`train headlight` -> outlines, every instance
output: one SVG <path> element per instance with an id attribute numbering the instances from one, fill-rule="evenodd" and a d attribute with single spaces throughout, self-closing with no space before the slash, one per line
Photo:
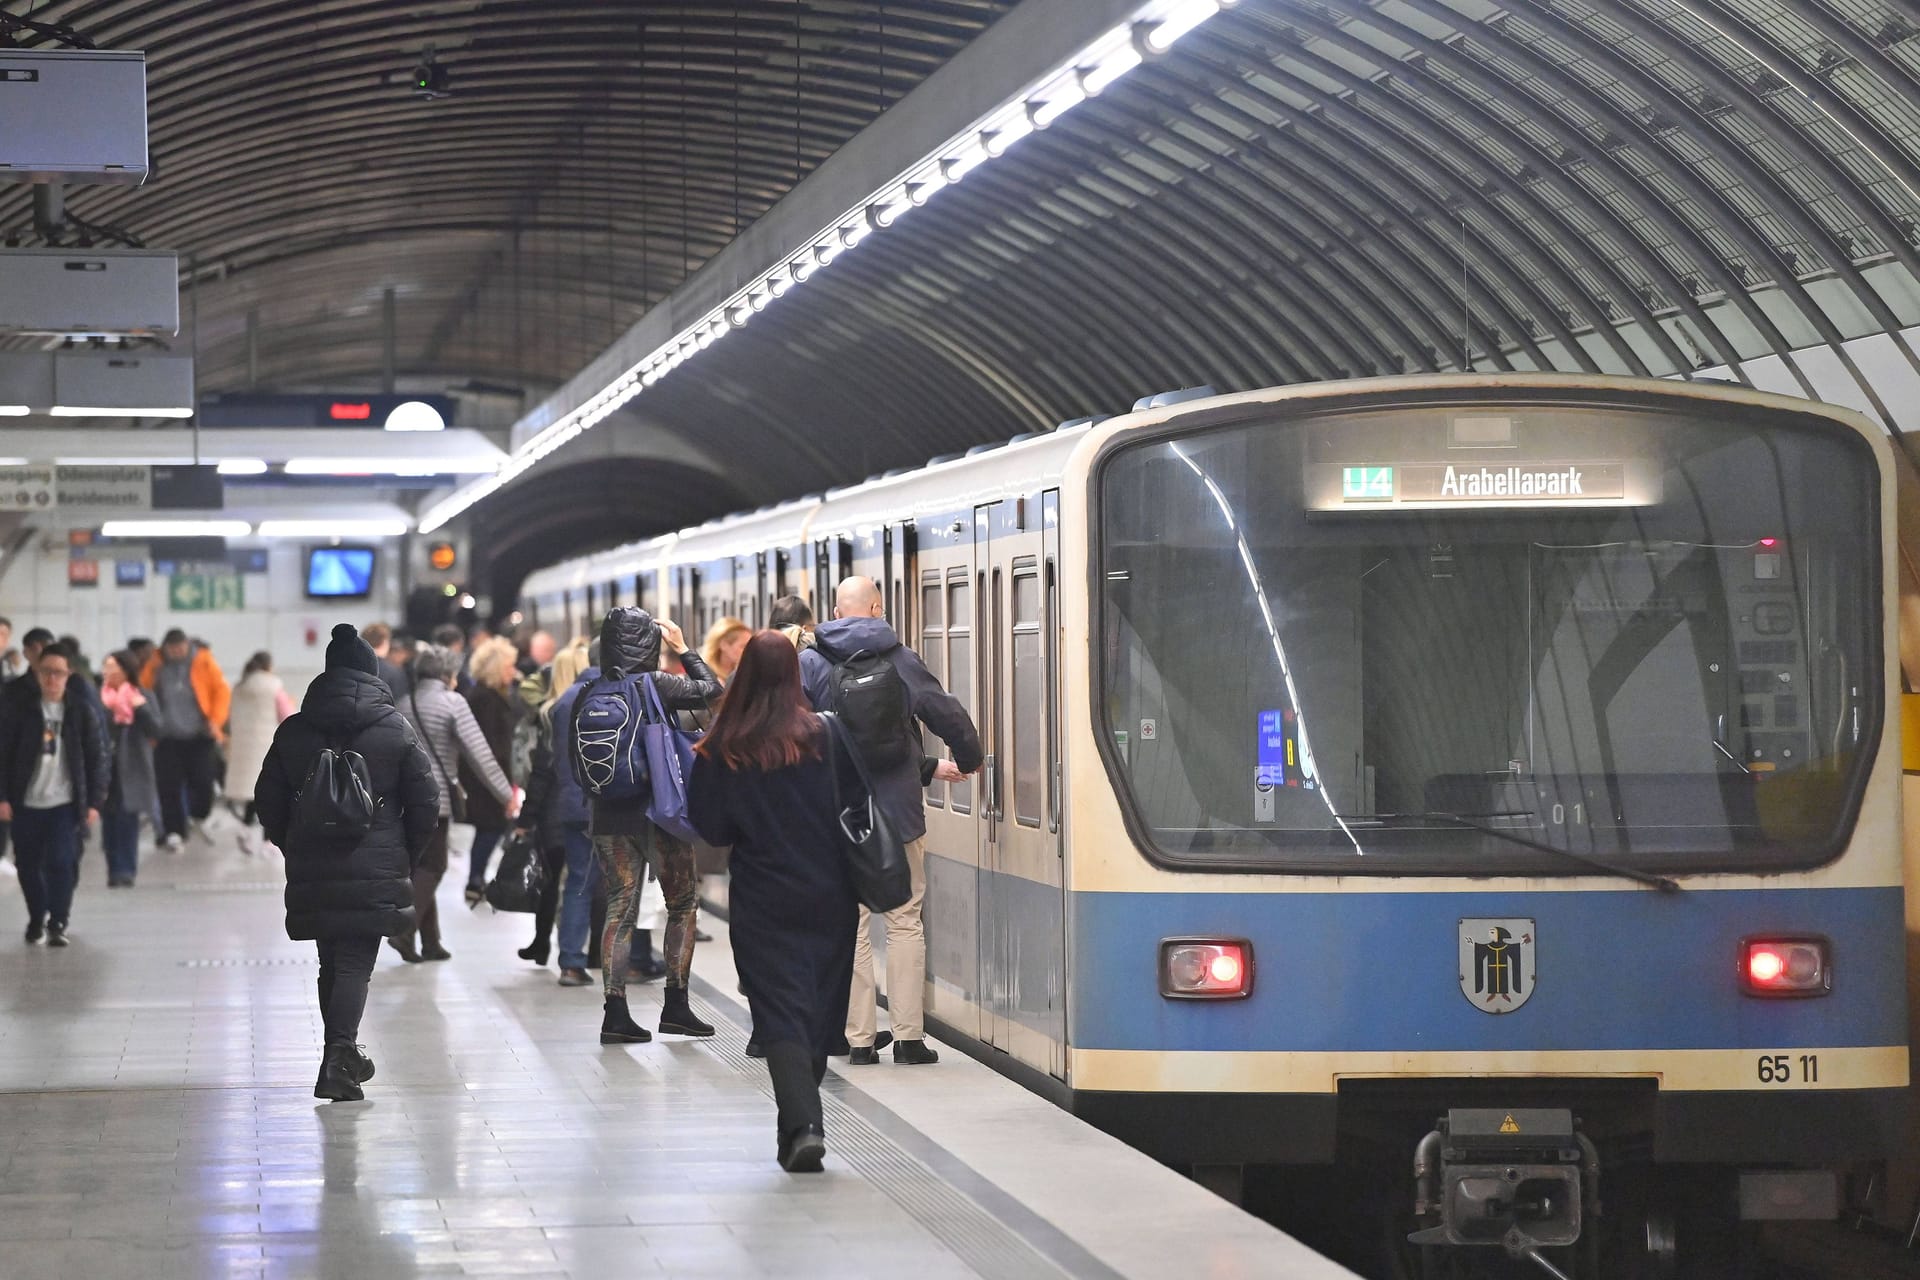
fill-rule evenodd
<path id="1" fill-rule="evenodd" d="M 1764 997 L 1801 997 L 1825 995 L 1832 990 L 1831 944 L 1827 938 L 1815 935 L 1779 935 L 1744 939 L 1741 944 L 1739 969 L 1742 986 L 1746 994 Z"/>
<path id="2" fill-rule="evenodd" d="M 1163 997 L 1178 999 L 1241 999 L 1250 995 L 1253 981 L 1253 955 L 1251 943 L 1244 939 L 1175 938 L 1163 940 L 1160 945 L 1159 986 Z"/>

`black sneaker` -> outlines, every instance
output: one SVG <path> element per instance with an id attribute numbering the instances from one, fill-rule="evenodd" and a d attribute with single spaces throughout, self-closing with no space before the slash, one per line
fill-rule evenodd
<path id="1" fill-rule="evenodd" d="M 849 1059 L 850 1065 L 877 1065 L 880 1061 L 878 1051 L 874 1046 L 854 1047 L 850 1052 Z"/>
<path id="2" fill-rule="evenodd" d="M 30 920 L 25 932 L 25 942 L 30 945 L 37 943 L 41 940 L 45 932 L 43 922 L 38 920 Z"/>
<path id="3" fill-rule="evenodd" d="M 63 948 L 69 945 L 65 924 L 48 923 L 46 934 L 46 945 L 51 948 Z"/>

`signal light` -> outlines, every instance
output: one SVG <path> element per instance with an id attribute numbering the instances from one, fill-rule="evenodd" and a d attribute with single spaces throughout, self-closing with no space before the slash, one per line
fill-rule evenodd
<path id="1" fill-rule="evenodd" d="M 1253 962 L 1251 943 L 1243 939 L 1179 938 L 1163 940 L 1160 946 L 1159 986 L 1161 995 L 1171 999 L 1243 999 L 1251 994 Z"/>
<path id="2" fill-rule="evenodd" d="M 1745 994 L 1766 997 L 1808 997 L 1828 994 L 1832 989 L 1831 944 L 1827 938 L 1816 935 L 1780 935 L 1742 940 L 1740 956 L 1740 977 Z"/>

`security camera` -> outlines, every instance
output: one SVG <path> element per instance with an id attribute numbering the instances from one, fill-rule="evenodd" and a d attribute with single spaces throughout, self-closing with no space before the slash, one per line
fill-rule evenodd
<path id="1" fill-rule="evenodd" d="M 447 70 L 437 62 L 433 49 L 429 47 L 414 69 L 412 79 L 412 92 L 415 97 L 424 100 L 436 100 L 450 95 L 450 80 Z"/>

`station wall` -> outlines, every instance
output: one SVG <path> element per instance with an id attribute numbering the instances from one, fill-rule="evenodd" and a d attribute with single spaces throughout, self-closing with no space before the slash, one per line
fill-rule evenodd
<path id="1" fill-rule="evenodd" d="M 100 580 L 95 586 L 73 586 L 68 582 L 70 551 L 64 540 L 36 539 L 0 579 L 0 613 L 14 621 L 14 645 L 29 627 L 39 626 L 78 637 L 91 664 L 138 634 L 158 639 L 174 626 L 207 641 L 228 678 L 235 681 L 250 656 L 263 648 L 270 652 L 290 694 L 298 701 L 312 677 L 322 670 L 330 627 L 343 620 L 359 626 L 379 619 L 397 624 L 402 614 L 398 555 L 390 549 L 378 559 L 372 595 L 367 600 L 337 601 L 312 600 L 305 596 L 305 543 L 268 543 L 268 573 L 239 575 L 244 605 L 236 610 L 177 610 L 170 607 L 169 580 L 149 570 L 143 586 L 116 586 L 114 560 L 144 557 L 144 547 L 121 554 L 95 548 Z"/>

